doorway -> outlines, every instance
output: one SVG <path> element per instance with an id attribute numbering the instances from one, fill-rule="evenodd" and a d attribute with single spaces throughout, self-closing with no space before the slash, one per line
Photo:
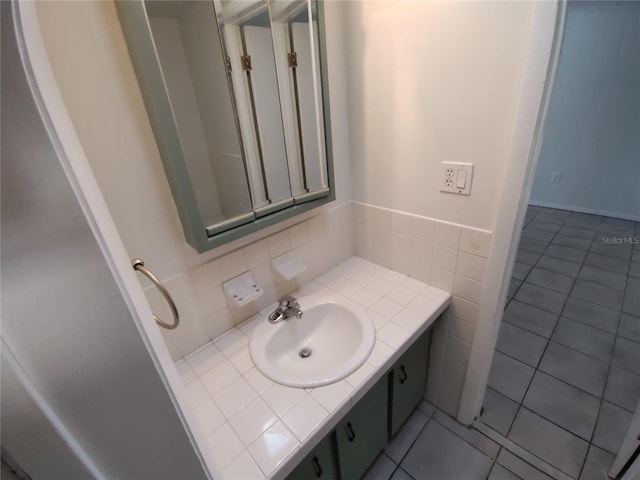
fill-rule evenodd
<path id="1" fill-rule="evenodd" d="M 640 150 L 640 56 L 640 2 L 570 2 L 567 7 L 565 33 L 541 151 L 485 397 L 480 421 L 503 437 L 560 472 L 574 479 L 604 478 L 619 451 L 640 397 Z"/>

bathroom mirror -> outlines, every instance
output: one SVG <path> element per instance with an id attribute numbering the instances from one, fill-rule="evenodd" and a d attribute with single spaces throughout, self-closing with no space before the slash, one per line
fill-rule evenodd
<path id="1" fill-rule="evenodd" d="M 310 0 L 180 0 L 141 0 L 115 3 L 167 176 L 187 240 L 197 251 L 202 252 L 323 204 L 334 199 L 326 63 L 321 6 Z"/>

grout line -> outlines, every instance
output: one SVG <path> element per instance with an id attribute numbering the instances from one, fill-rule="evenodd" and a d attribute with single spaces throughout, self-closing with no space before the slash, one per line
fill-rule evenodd
<path id="1" fill-rule="evenodd" d="M 518 405 L 516 412 L 507 431 L 507 435 L 510 433 L 517 417 L 523 407 L 523 403 L 531 387 L 535 375 L 539 368 L 553 336 L 558 326 L 561 314 L 563 312 L 569 297 L 569 294 L 567 294 L 561 310 L 556 319 L 554 326 L 542 352 L 534 369 L 534 371 L 530 378 L 526 389 Z M 556 232 L 547 246 L 536 262 L 537 264 L 551 244 L 551 243 L 558 233 Z M 535 264 L 525 278 L 526 279 L 535 267 Z M 535 307 L 539 308 L 541 307 L 537 306 Z M 561 227 L 558 231 L 560 231 Z M 575 278 L 574 283 L 575 285 Z"/>
<path id="2" fill-rule="evenodd" d="M 574 278 L 571 288 L 567 294 L 562 308 L 559 314 L 551 334 L 549 338 L 547 339 L 547 343 L 540 358 L 525 392 L 520 403 L 519 402 L 518 408 L 509 428 L 507 435 L 511 430 L 516 418 L 522 408 L 527 408 L 522 405 L 528 393 L 532 383 L 534 377 L 537 371 L 543 371 L 538 369 L 549 346 L 553 336 L 556 332 L 562 316 L 566 308 L 566 305 L 573 291 L 582 271 L 585 266 L 589 266 L 586 262 L 588 256 L 591 251 L 593 245 L 595 240 L 600 233 L 599 227 L 601 227 L 603 222 L 606 217 L 600 217 L 601 219 L 600 224 L 591 228 L 584 230 L 594 230 L 595 232 L 588 249 L 586 250 L 584 259 L 580 262 L 573 262 L 575 263 L 579 263 L 580 267 L 577 274 Z M 590 451 L 593 444 L 593 441 L 600 416 L 601 408 L 604 401 L 604 395 L 605 391 L 610 379 L 610 374 L 613 363 L 613 355 L 615 351 L 615 346 L 617 343 L 619 338 L 624 338 L 619 335 L 620 327 L 620 322 L 621 318 L 622 310 L 627 293 L 627 289 L 629 281 L 629 273 L 631 266 L 631 258 L 627 262 L 627 271 L 625 279 L 625 287 L 623 291 L 623 297 L 619 308 L 610 310 L 617 311 L 618 315 L 618 320 L 616 326 L 616 332 L 614 338 L 614 343 L 611 350 L 607 364 L 607 374 L 605 378 L 605 384 L 603 387 L 602 393 L 599 397 L 595 397 L 599 399 L 599 406 L 594 425 L 590 438 L 588 442 L 588 449 L 582 462 L 580 470 L 580 474 L 582 474 L 585 466 L 589 451 Z M 540 255 L 536 263 L 532 266 L 519 287 L 514 294 L 511 300 L 507 304 L 511 302 L 515 297 L 516 293 L 525 282 L 531 272 L 536 266 L 540 258 L 542 258 L 550 245 L 552 245 L 554 240 L 559 234 L 563 227 L 568 227 L 566 224 L 568 217 L 562 223 L 560 229 L 558 230 L 547 244 L 547 246 Z M 484 424 L 483 424 L 481 420 L 473 423 L 479 429 L 486 429 L 490 432 L 494 432 L 496 436 L 502 437 L 507 442 L 512 442 L 503 436 Z M 544 416 L 545 420 L 546 420 L 571 434 L 576 436 L 578 438 L 582 438 L 568 431 L 567 429 L 548 420 Z M 565 347 L 588 356 L 597 360 L 602 361 L 602 360 L 592 356 L 579 351 L 568 346 Z M 503 352 L 502 353 L 526 365 L 525 363 Z M 536 214 L 533 219 L 528 222 L 527 221 L 527 225 L 537 218 L 538 214 Z M 588 325 L 598 330 L 602 330 L 592 325 Z M 568 385 L 571 385 L 566 382 L 560 379 L 557 379 Z M 578 226 L 571 226 L 571 228 L 583 228 Z M 529 455 L 532 455 L 530 453 L 523 449 L 522 450 Z M 596 304 L 594 304 L 602 307 L 609 308 L 602 305 Z M 602 270 L 609 271 L 608 269 L 602 267 Z M 538 305 L 531 305 L 535 307 L 540 308 Z M 570 261 L 572 260 L 561 259 L 566 261 Z M 538 457 L 533 456 L 534 460 Z M 617 257 L 609 257 L 612 258 L 617 259 Z M 575 388 L 577 388 L 582 391 L 584 391 L 572 385 Z M 591 268 L 599 268 L 595 267 L 591 266 Z M 605 284 L 601 286 L 607 287 Z M 552 374 L 551 377 L 556 378 Z M 522 448 L 518 446 L 514 444 L 518 448 Z M 606 333 L 611 334 L 611 331 Z M 614 272 L 619 274 L 621 272 Z M 593 396 L 593 395 L 588 392 L 585 393 L 588 393 Z M 555 273 L 561 273 L 560 271 Z M 522 302 L 526 304 L 528 302 Z"/>
<path id="3" fill-rule="evenodd" d="M 448 427 L 443 423 L 438 421 L 434 416 L 432 419 L 434 421 L 451 433 L 459 438 L 486 457 L 491 458 L 491 457 L 473 444 L 468 440 L 463 437 Z M 445 415 L 449 416 L 452 420 L 463 428 L 470 430 L 472 429 L 460 424 L 452 417 L 445 413 L 446 412 L 440 411 Z M 487 435 L 483 432 L 479 432 L 490 440 L 494 440 Z M 499 452 L 499 450 L 497 455 L 496 453 L 496 459 Z"/>
<path id="4" fill-rule="evenodd" d="M 534 455 L 499 433 L 482 423 L 474 420 L 472 426 L 508 451 L 516 456 L 523 461 L 556 480 L 576 480 Z"/>
<path id="5" fill-rule="evenodd" d="M 622 311 L 629 281 L 629 273 L 631 266 L 631 260 L 628 260 L 627 271 L 625 282 L 625 288 L 623 291 L 623 296 L 618 314 L 618 318 L 614 340 L 611 353 L 608 364 L 606 378 L 595 421 L 593 430 L 589 442 L 589 448 L 581 469 L 581 475 L 586 465 L 586 461 L 594 441 L 594 439 L 600 417 L 603 404 L 605 401 L 604 397 L 610 380 L 610 376 L 613 365 L 614 356 L 617 342 L 619 338 L 623 338 L 619 334 Z M 623 407 L 618 407 L 624 409 Z"/>

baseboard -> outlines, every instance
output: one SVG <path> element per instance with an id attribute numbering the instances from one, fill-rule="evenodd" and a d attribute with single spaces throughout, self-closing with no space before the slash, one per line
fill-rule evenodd
<path id="1" fill-rule="evenodd" d="M 604 216 L 626 220 L 640 222 L 640 215 L 636 215 L 602 210 L 592 209 L 583 207 L 562 205 L 549 202 L 543 202 L 530 200 L 529 205 L 548 208 L 571 211 L 581 213 Z"/>

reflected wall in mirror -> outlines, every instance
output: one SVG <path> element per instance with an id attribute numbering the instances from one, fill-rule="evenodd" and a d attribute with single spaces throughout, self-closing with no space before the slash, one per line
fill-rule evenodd
<path id="1" fill-rule="evenodd" d="M 330 141 L 325 137 L 329 134 L 326 59 L 321 7 L 311 0 L 136 0 L 116 3 L 120 19 L 170 186 L 188 242 L 201 252 L 248 234 L 334 199 Z"/>
<path id="2" fill-rule="evenodd" d="M 197 0 L 187 1 L 145 0 L 145 5 L 157 53 L 189 175 L 203 222 L 209 226 L 240 216 L 253 213 L 239 136 L 229 89 L 222 48 L 215 23 L 215 14 L 212 3 Z"/>

